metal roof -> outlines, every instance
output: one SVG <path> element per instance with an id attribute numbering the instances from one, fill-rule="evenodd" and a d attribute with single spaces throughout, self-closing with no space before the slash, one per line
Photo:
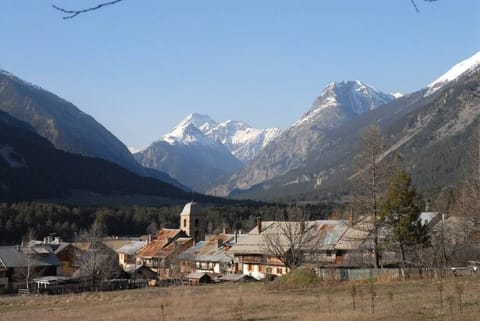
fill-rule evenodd
<path id="1" fill-rule="evenodd" d="M 116 250 L 117 253 L 134 254 L 146 245 L 148 243 L 145 241 L 131 241 L 130 243 L 123 246 Z"/>
<path id="2" fill-rule="evenodd" d="M 228 234 L 219 234 L 212 239 L 208 241 L 203 241 L 199 242 L 194 246 L 179 255 L 179 259 L 198 262 L 222 262 L 226 263 L 231 262 L 233 258 L 233 254 L 230 250 L 231 245 L 232 245 L 231 241 L 234 239 L 234 235 Z M 239 238 L 243 237 L 243 235 L 238 235 Z"/>
<path id="3" fill-rule="evenodd" d="M 206 277 L 211 278 L 209 274 L 204 272 L 190 272 L 186 277 L 186 278 L 191 279 L 200 279 L 205 276 L 208 276 Z"/>
<path id="4" fill-rule="evenodd" d="M 31 254 L 30 262 L 31 266 L 57 266 L 61 264 L 58 258 L 53 252 L 52 250 L 48 251 L 47 247 L 41 246 L 36 246 L 33 248 L 28 250 L 25 248 L 20 248 L 16 246 L 0 246 L 0 260 L 6 268 L 27 267 L 29 263 L 28 262 L 28 256 L 27 251 Z M 42 255 L 38 254 L 42 251 Z"/>
<path id="5" fill-rule="evenodd" d="M 260 255 L 267 254 L 266 238 L 273 237 L 280 245 L 285 247 L 285 251 L 288 251 L 289 243 L 285 230 L 295 231 L 296 229 L 305 228 L 308 240 L 305 244 L 309 249 L 316 250 L 328 250 L 333 249 L 339 240 L 348 228 L 346 221 L 340 220 L 319 220 L 315 221 L 305 221 L 302 228 L 299 222 L 281 221 L 270 221 L 262 222 L 262 230 L 259 235 L 257 226 L 238 241 L 238 243 L 233 245 L 231 251 L 236 254 L 258 254 Z"/>

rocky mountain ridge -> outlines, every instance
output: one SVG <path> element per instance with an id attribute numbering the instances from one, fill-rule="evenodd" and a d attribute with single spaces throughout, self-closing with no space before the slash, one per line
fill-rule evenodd
<path id="1" fill-rule="evenodd" d="M 329 144 L 329 132 L 348 121 L 395 99 L 393 95 L 384 93 L 359 81 L 343 81 L 328 84 L 323 90 L 320 95 L 313 103 L 310 109 L 295 123 L 272 141 L 249 163 L 241 170 L 230 178 L 227 183 L 216 187 L 217 191 L 227 194 L 231 191 L 249 189 L 256 185 L 292 170 L 303 165 L 319 147 L 325 144 Z"/>
<path id="2" fill-rule="evenodd" d="M 387 141 L 386 159 L 400 153 L 419 188 L 424 191 L 430 191 L 460 181 L 468 167 L 468 150 L 471 149 L 475 123 L 480 113 L 480 66 L 477 62 L 478 53 L 472 57 L 456 65 L 443 76 L 425 88 L 394 100 L 348 120 L 336 127 L 323 131 L 305 145 L 305 157 L 288 168 L 284 164 L 295 159 L 293 157 L 281 159 L 276 163 L 268 163 L 269 159 L 261 154 L 251 163 L 256 165 L 241 171 L 235 181 L 236 187 L 230 195 L 243 198 L 279 199 L 302 195 L 307 199 L 313 199 L 337 193 L 347 193 L 349 189 L 349 178 L 352 174 L 354 160 L 361 152 L 360 137 L 367 126 L 374 125 L 380 126 Z M 292 140 L 298 144 L 307 141 L 289 128 L 280 146 L 292 146 Z M 270 156 L 281 155 L 273 142 L 265 150 Z M 318 132 L 315 128 L 323 123 L 311 121 L 309 131 Z M 280 165 L 284 170 L 271 175 Z"/>

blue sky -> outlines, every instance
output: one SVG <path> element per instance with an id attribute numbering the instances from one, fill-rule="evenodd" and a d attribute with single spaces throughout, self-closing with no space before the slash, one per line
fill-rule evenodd
<path id="1" fill-rule="evenodd" d="M 442 0 L 432 3 L 417 0 L 421 13 L 416 13 L 409 0 L 289 0 L 171 0 L 125 0 L 117 5 L 68 20 L 61 20 L 61 14 L 51 8 L 51 4 L 72 8 L 98 3 L 102 0 L 2 0 L 0 4 L 0 67 L 63 97 L 94 117 L 127 145 L 142 148 L 161 137 L 190 112 L 204 113 L 219 121 L 230 119 L 242 120 L 256 127 L 288 127 L 309 109 L 313 100 L 329 82 L 339 80 L 361 80 L 383 91 L 408 93 L 424 87 L 453 65 L 480 50 L 480 0 Z"/>

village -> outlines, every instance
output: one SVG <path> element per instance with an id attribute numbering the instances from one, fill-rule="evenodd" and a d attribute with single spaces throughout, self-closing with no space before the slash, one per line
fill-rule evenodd
<path id="1" fill-rule="evenodd" d="M 415 264 L 402 262 L 398 251 L 383 249 L 380 268 L 375 267 L 375 247 L 372 235 L 372 223 L 367 218 L 355 223 L 348 220 L 280 221 L 263 221 L 257 218 L 255 227 L 249 231 L 227 231 L 214 235 L 206 235 L 206 208 L 195 202 L 189 202 L 178 215 L 179 229 L 160 228 L 157 233 L 136 237 L 100 237 L 93 233 L 87 241 L 65 242 L 58 237 L 48 236 L 41 240 L 31 240 L 24 244 L 0 247 L 0 288 L 6 293 L 62 293 L 98 290 L 110 290 L 162 285 L 197 284 L 270 280 L 283 276 L 295 268 L 304 268 L 314 272 L 320 279 L 349 280 L 368 279 L 384 275 L 394 279 L 400 279 L 409 276 L 437 277 L 439 272 L 454 275 L 471 275 L 477 271 L 477 262 L 471 262 L 469 266 L 441 268 L 435 264 L 434 247 L 429 255 L 425 249 L 411 255 L 417 259 Z M 462 218 L 454 217 L 447 218 L 439 212 L 422 212 L 419 219 L 434 241 L 441 240 L 445 243 L 445 231 L 459 230 Z M 380 233 L 384 237 L 389 233 L 385 230 Z M 455 242 L 450 234 L 448 242 Z"/>

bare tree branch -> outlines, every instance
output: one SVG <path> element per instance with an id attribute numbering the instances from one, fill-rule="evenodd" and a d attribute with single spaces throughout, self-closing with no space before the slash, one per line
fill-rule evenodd
<path id="1" fill-rule="evenodd" d="M 101 3 L 96 6 L 84 9 L 73 10 L 69 10 L 58 6 L 56 5 L 52 5 L 53 8 L 63 13 L 65 13 L 69 15 L 63 17 L 63 19 L 71 19 L 83 13 L 84 13 L 97 10 L 103 7 L 113 5 L 122 1 L 124 0 L 115 0 L 113 1 L 112 1 Z M 418 14 L 419 11 L 420 13 L 420 11 L 415 1 L 416 0 L 410 0 L 412 5 Z M 429 2 L 436 2 L 439 0 L 424 0 L 422 1 Z"/>
<path id="2" fill-rule="evenodd" d="M 313 251 L 318 244 L 316 244 L 317 239 L 314 231 L 315 225 L 309 221 L 309 214 L 303 209 L 296 207 L 292 207 L 288 209 L 287 218 L 281 217 L 277 217 L 278 221 L 276 221 L 266 230 L 262 232 L 263 238 L 263 246 L 266 253 L 282 262 L 285 266 L 291 270 L 301 265 L 305 260 L 305 255 Z"/>
<path id="3" fill-rule="evenodd" d="M 416 0 L 411 0 L 411 3 L 412 5 L 415 9 L 418 14 L 420 11 L 415 1 Z M 424 0 L 422 1 L 429 2 L 435 2 L 439 0 Z"/>
<path id="4" fill-rule="evenodd" d="M 88 12 L 97 10 L 103 7 L 113 5 L 122 1 L 124 0 L 115 0 L 113 1 L 101 3 L 96 6 L 84 9 L 76 10 L 68 10 L 58 6 L 54 5 L 52 5 L 53 8 L 61 12 L 68 14 L 68 15 L 63 17 L 63 19 L 71 19 L 79 15 L 80 14 Z"/>

